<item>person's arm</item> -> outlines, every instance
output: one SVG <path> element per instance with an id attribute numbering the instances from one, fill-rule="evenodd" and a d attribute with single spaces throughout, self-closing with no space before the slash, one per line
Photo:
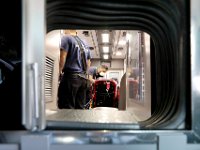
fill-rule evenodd
<path id="1" fill-rule="evenodd" d="M 87 64 L 87 68 L 90 68 L 91 64 L 91 60 L 89 59 L 88 58 Z"/>
<path id="2" fill-rule="evenodd" d="M 95 79 L 93 79 L 94 69 L 95 68 L 91 67 L 87 70 L 88 76 L 88 78 L 92 84 L 95 82 Z"/>
<path id="3" fill-rule="evenodd" d="M 60 52 L 60 56 L 59 69 L 59 74 L 61 74 L 64 67 L 67 55 L 67 52 L 65 50 L 61 49 Z"/>
<path id="4" fill-rule="evenodd" d="M 95 81 L 92 76 L 93 75 L 89 75 L 89 79 L 91 83 L 94 83 Z"/>
<path id="5" fill-rule="evenodd" d="M 86 48 L 88 48 L 87 61 L 87 68 L 89 69 L 91 65 L 91 53 L 89 47 Z"/>

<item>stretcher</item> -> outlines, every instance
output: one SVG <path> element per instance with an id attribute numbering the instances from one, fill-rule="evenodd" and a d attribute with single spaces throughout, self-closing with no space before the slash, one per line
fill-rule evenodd
<path id="1" fill-rule="evenodd" d="M 118 108 L 119 94 L 119 88 L 117 86 L 117 82 L 111 79 L 99 79 L 101 80 L 96 80 L 94 84 L 93 83 L 92 92 L 92 108 L 97 107 L 111 107 Z"/>

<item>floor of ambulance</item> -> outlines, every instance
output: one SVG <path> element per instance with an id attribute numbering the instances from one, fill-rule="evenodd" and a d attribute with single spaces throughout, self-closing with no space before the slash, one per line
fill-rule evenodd
<path id="1" fill-rule="evenodd" d="M 146 110 L 145 109 L 145 108 L 140 105 L 135 106 L 135 103 L 133 107 L 129 107 L 129 109 L 125 110 L 118 110 L 117 108 L 105 107 L 98 107 L 91 109 L 87 110 L 75 109 L 58 109 L 54 110 L 46 109 L 46 120 L 50 122 L 71 122 L 78 123 L 76 122 L 91 123 L 106 123 L 133 124 L 137 124 L 139 120 L 140 121 L 144 120 L 150 117 L 150 112 Z M 129 106 L 131 105 L 130 103 Z"/>

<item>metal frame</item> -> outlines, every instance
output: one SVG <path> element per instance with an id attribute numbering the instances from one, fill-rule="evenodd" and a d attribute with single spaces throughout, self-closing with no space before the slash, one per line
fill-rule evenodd
<path id="1" fill-rule="evenodd" d="M 191 18 L 190 22 L 191 32 L 191 69 L 192 77 L 191 75 L 192 85 L 192 109 L 191 107 L 192 113 L 192 131 L 200 140 L 200 118 L 199 120 L 200 113 L 200 109 L 199 111 L 200 105 L 200 79 L 200 66 L 199 68 L 200 61 L 199 56 L 200 58 L 200 19 L 199 15 L 200 15 L 199 11 L 200 1 L 198 0 L 191 0 Z"/>
<path id="2" fill-rule="evenodd" d="M 39 112 L 38 113 L 36 108 L 32 107 L 32 104 L 34 104 L 33 97 L 34 93 L 32 93 L 33 89 L 33 84 L 30 80 L 32 76 L 31 73 L 30 66 L 37 62 L 39 75 L 37 75 L 35 82 L 43 83 L 44 72 L 44 36 L 46 32 L 45 29 L 45 0 L 34 0 L 36 1 L 28 0 L 23 0 L 23 92 L 23 124 L 26 126 L 27 130 L 35 131 L 36 130 L 43 130 L 45 127 L 44 102 L 44 95 L 43 88 L 43 84 L 41 84 L 35 89 L 39 92 L 38 96 L 39 100 L 39 105 L 35 107 L 39 107 Z M 200 86 L 197 87 L 196 84 L 199 80 L 200 76 L 200 70 L 199 66 L 200 62 L 198 57 L 200 56 L 200 33 L 200 21 L 199 12 L 200 0 L 191 0 L 191 18 L 190 22 L 191 26 L 191 63 L 192 71 L 191 69 L 192 91 L 192 109 L 192 129 L 190 130 L 142 130 L 135 130 L 113 131 L 109 132 L 110 136 L 113 137 L 121 132 L 123 133 L 127 133 L 131 136 L 135 134 L 144 134 L 147 136 L 151 134 L 162 134 L 164 135 L 170 133 L 174 134 L 178 133 L 182 133 L 186 134 L 188 138 L 190 138 L 191 143 L 195 141 L 199 142 L 200 136 L 200 118 L 199 120 L 200 112 L 200 90 Z M 99 135 L 95 135 L 96 131 L 85 131 L 85 134 L 94 134 L 95 137 Z M 65 132 L 61 131 L 63 134 L 72 135 L 76 132 Z M 106 131 L 100 131 L 101 135 L 106 135 L 108 132 Z M 50 131 L 50 133 L 55 132 L 59 133 L 59 131 Z M 34 117 L 34 113 L 39 114 Z M 49 133 L 49 131 L 45 131 L 45 132 Z"/>
<path id="3" fill-rule="evenodd" d="M 23 31 L 22 38 L 23 42 L 22 45 L 23 47 L 22 51 L 23 55 L 22 62 L 22 77 L 23 75 L 22 84 L 22 94 L 23 98 L 22 102 L 23 106 L 22 105 L 23 125 L 29 130 L 43 130 L 45 127 L 45 122 L 44 89 L 44 68 L 45 58 L 44 51 L 45 45 L 44 47 L 45 40 L 46 28 L 45 24 L 46 20 L 45 15 L 45 0 L 22 0 L 22 13 L 23 11 L 22 18 L 23 16 L 22 25 L 22 33 Z"/>

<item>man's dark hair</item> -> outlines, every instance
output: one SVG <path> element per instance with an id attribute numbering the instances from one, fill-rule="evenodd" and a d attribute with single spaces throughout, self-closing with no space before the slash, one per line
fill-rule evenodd
<path id="1" fill-rule="evenodd" d="M 101 65 L 101 67 L 105 69 L 107 71 L 108 70 L 108 66 L 106 65 Z"/>

